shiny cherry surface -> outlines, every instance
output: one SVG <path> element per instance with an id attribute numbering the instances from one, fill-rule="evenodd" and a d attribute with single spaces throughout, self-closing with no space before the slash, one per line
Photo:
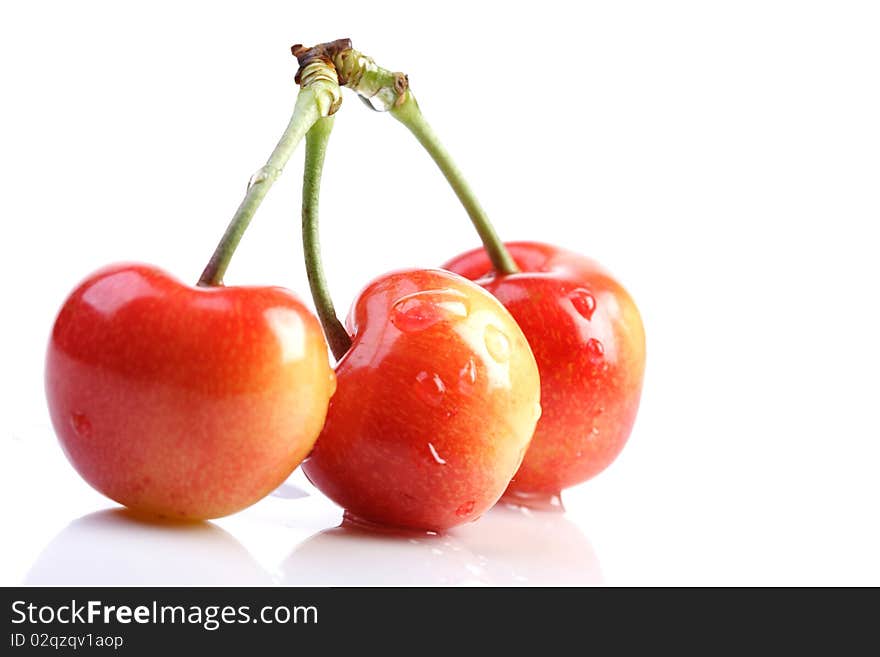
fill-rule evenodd
<path id="1" fill-rule="evenodd" d="M 46 392 L 53 425 L 68 458 L 87 482 L 107 496 L 131 508 L 170 517 L 196 519 L 224 516 L 254 503 L 277 487 L 308 454 L 321 428 L 335 384 L 320 326 L 310 312 L 288 291 L 274 287 L 190 287 L 149 265 L 122 264 L 110 266 L 91 275 L 66 299 L 53 327 L 46 362 Z"/>
<path id="2" fill-rule="evenodd" d="M 338 389 L 330 404 L 325 427 L 303 469 L 312 482 L 356 519 L 370 523 L 425 530 L 441 530 L 476 519 L 499 499 L 522 460 L 540 413 L 538 368 L 525 338 L 510 314 L 488 292 L 459 276 L 438 270 L 413 270 L 388 274 L 371 283 L 359 296 L 347 321 L 354 342 L 336 368 Z"/>
<path id="3" fill-rule="evenodd" d="M 605 469 L 619 454 L 630 435 L 639 404 L 645 361 L 645 337 L 640 314 L 626 290 L 593 260 L 551 245 L 529 242 L 507 243 L 507 248 L 522 272 L 497 277 L 483 248 L 470 251 L 448 262 L 445 267 L 479 283 L 499 299 L 515 318 L 530 343 L 540 370 L 542 414 L 531 445 L 507 492 L 514 496 L 558 495 L 561 490 L 589 479 Z"/>

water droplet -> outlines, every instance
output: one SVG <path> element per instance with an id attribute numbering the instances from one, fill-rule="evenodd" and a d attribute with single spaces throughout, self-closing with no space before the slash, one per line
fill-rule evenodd
<path id="1" fill-rule="evenodd" d="M 590 338 L 586 344 L 586 348 L 589 360 L 595 364 L 602 362 L 605 350 L 603 344 L 598 340 L 594 338 Z"/>
<path id="2" fill-rule="evenodd" d="M 260 183 L 264 183 L 268 181 L 273 181 L 278 175 L 280 173 L 278 169 L 267 165 L 267 166 L 262 167 L 252 175 L 247 184 L 247 192 L 255 185 Z"/>
<path id="3" fill-rule="evenodd" d="M 93 429 L 90 421 L 85 414 L 78 412 L 74 412 L 70 418 L 71 425 L 76 434 L 81 438 L 87 439 L 92 437 Z"/>
<path id="4" fill-rule="evenodd" d="M 378 112 L 383 112 L 391 110 L 394 106 L 397 96 L 393 89 L 386 87 L 382 87 L 379 92 L 372 96 L 359 95 L 359 97 L 364 104 L 371 109 Z"/>
<path id="5" fill-rule="evenodd" d="M 454 290 L 427 290 L 404 296 L 395 302 L 390 315 L 391 322 L 395 327 L 404 332 L 412 332 L 424 330 L 440 322 L 461 319 L 467 316 L 468 309 L 464 295 Z"/>
<path id="6" fill-rule="evenodd" d="M 469 388 L 476 384 L 477 373 L 476 364 L 473 358 L 469 358 L 467 362 L 461 369 L 459 372 L 459 378 L 460 388 Z"/>
<path id="7" fill-rule="evenodd" d="M 597 416 L 602 414 L 605 410 L 605 406 L 601 404 L 600 404 L 595 407 L 594 411 L 594 415 Z"/>
<path id="8" fill-rule="evenodd" d="M 484 340 L 487 349 L 491 357 L 496 361 L 500 363 L 506 363 L 510 357 L 510 342 L 507 336 L 499 329 L 492 325 L 488 325 L 485 330 Z"/>
<path id="9" fill-rule="evenodd" d="M 592 437 L 595 437 L 599 435 L 599 430 L 597 427 L 593 427 L 590 433 Z"/>
<path id="10" fill-rule="evenodd" d="M 446 387 L 439 375 L 422 371 L 416 377 L 416 382 L 415 389 L 418 396 L 425 403 L 432 406 L 438 406 L 443 402 L 446 391 Z"/>
<path id="11" fill-rule="evenodd" d="M 458 507 L 456 511 L 456 515 L 460 517 L 464 517 L 472 513 L 474 509 L 475 505 L 475 501 L 473 499 L 462 504 Z"/>
<path id="12" fill-rule="evenodd" d="M 433 458 L 436 463 L 442 465 L 446 465 L 447 461 L 440 456 L 433 444 L 429 442 L 428 445 L 429 450 Z"/>
<path id="13" fill-rule="evenodd" d="M 568 298 L 577 312 L 587 320 L 591 320 L 596 307 L 596 301 L 592 294 L 583 288 L 577 288 L 569 293 Z"/>

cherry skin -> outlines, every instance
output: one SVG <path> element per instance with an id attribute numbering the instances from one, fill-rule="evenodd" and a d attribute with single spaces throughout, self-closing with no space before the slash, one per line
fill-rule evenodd
<path id="1" fill-rule="evenodd" d="M 538 368 L 524 336 L 510 314 L 488 292 L 459 276 L 438 270 L 412 270 L 387 274 L 362 290 L 347 321 L 353 344 L 336 366 L 338 389 L 330 404 L 325 426 L 303 468 L 310 480 L 356 521 L 411 529 L 440 531 L 478 518 L 499 499 L 523 458 L 540 413 Z"/>
<path id="2" fill-rule="evenodd" d="M 56 320 L 49 343 L 45 379 L 50 416 L 63 449 L 82 477 L 99 491 L 129 508 L 173 518 L 202 519 L 227 515 L 255 503 L 279 485 L 308 454 L 322 426 L 335 381 L 318 321 L 289 291 L 273 287 L 189 287 L 153 266 L 121 263 L 97 271 L 80 284 L 65 301 Z"/>
<path id="3" fill-rule="evenodd" d="M 645 361 L 645 336 L 639 311 L 626 290 L 593 260 L 551 245 L 529 242 L 514 242 L 506 245 L 521 273 L 497 277 L 484 249 L 475 249 L 453 259 L 443 266 L 479 283 L 499 299 L 515 318 L 530 343 L 540 370 L 542 414 L 531 445 L 507 492 L 522 501 L 558 495 L 564 489 L 594 477 L 618 457 L 631 432 L 639 404 Z"/>

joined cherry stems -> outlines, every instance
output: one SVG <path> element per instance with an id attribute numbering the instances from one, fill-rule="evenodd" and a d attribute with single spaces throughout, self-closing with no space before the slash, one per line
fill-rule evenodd
<path id="1" fill-rule="evenodd" d="M 231 259 L 256 211 L 302 139 L 306 138 L 306 162 L 303 181 L 302 234 L 305 261 L 310 288 L 317 312 L 332 352 L 339 360 L 351 347 L 351 339 L 336 314 L 323 271 L 318 233 L 318 210 L 321 179 L 327 144 L 333 123 L 332 116 L 341 104 L 340 85 L 352 88 L 372 109 L 389 112 L 411 132 L 435 162 L 459 199 L 478 233 L 497 274 L 513 274 L 519 270 L 464 177 L 424 117 L 410 88 L 407 76 L 380 67 L 369 57 L 352 48 L 350 40 L 342 39 L 309 48 L 298 45 L 291 48 L 300 65 L 296 78 L 301 87 L 288 125 L 264 166 L 251 177 L 245 195 L 199 280 L 199 286 L 220 286 Z"/>

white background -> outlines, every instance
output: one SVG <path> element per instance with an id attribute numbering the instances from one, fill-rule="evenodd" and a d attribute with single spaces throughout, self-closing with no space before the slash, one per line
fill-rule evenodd
<path id="1" fill-rule="evenodd" d="M 880 216 L 880 22 L 875 2 L 561 2 L 534 3 L 289 2 L 5 3 L 0 11 L 0 185 L 3 191 L 0 477 L 0 583 L 331 583 L 880 584 L 878 368 L 880 364 L 876 225 Z M 389 68 L 407 71 L 423 110 L 466 173 L 503 236 L 561 244 L 599 259 L 629 288 L 642 312 L 649 340 L 643 403 L 634 433 L 621 458 L 602 476 L 566 493 L 567 515 L 545 516 L 501 510 L 444 538 L 407 541 L 329 532 L 341 514 L 296 475 L 293 484 L 238 516 L 190 528 L 142 525 L 112 512 L 91 514 L 115 506 L 86 486 L 67 464 L 51 432 L 42 389 L 43 356 L 54 314 L 73 285 L 97 267 L 118 260 L 146 260 L 194 283 L 240 199 L 249 175 L 263 163 L 289 117 L 296 91 L 289 45 L 345 37 Z M 322 201 L 323 239 L 330 285 L 343 310 L 367 280 L 394 267 L 435 265 L 477 243 L 466 217 L 429 159 L 401 126 L 346 95 L 330 147 Z M 230 269 L 226 282 L 280 284 L 308 296 L 299 243 L 301 150 L 263 204 Z"/>

